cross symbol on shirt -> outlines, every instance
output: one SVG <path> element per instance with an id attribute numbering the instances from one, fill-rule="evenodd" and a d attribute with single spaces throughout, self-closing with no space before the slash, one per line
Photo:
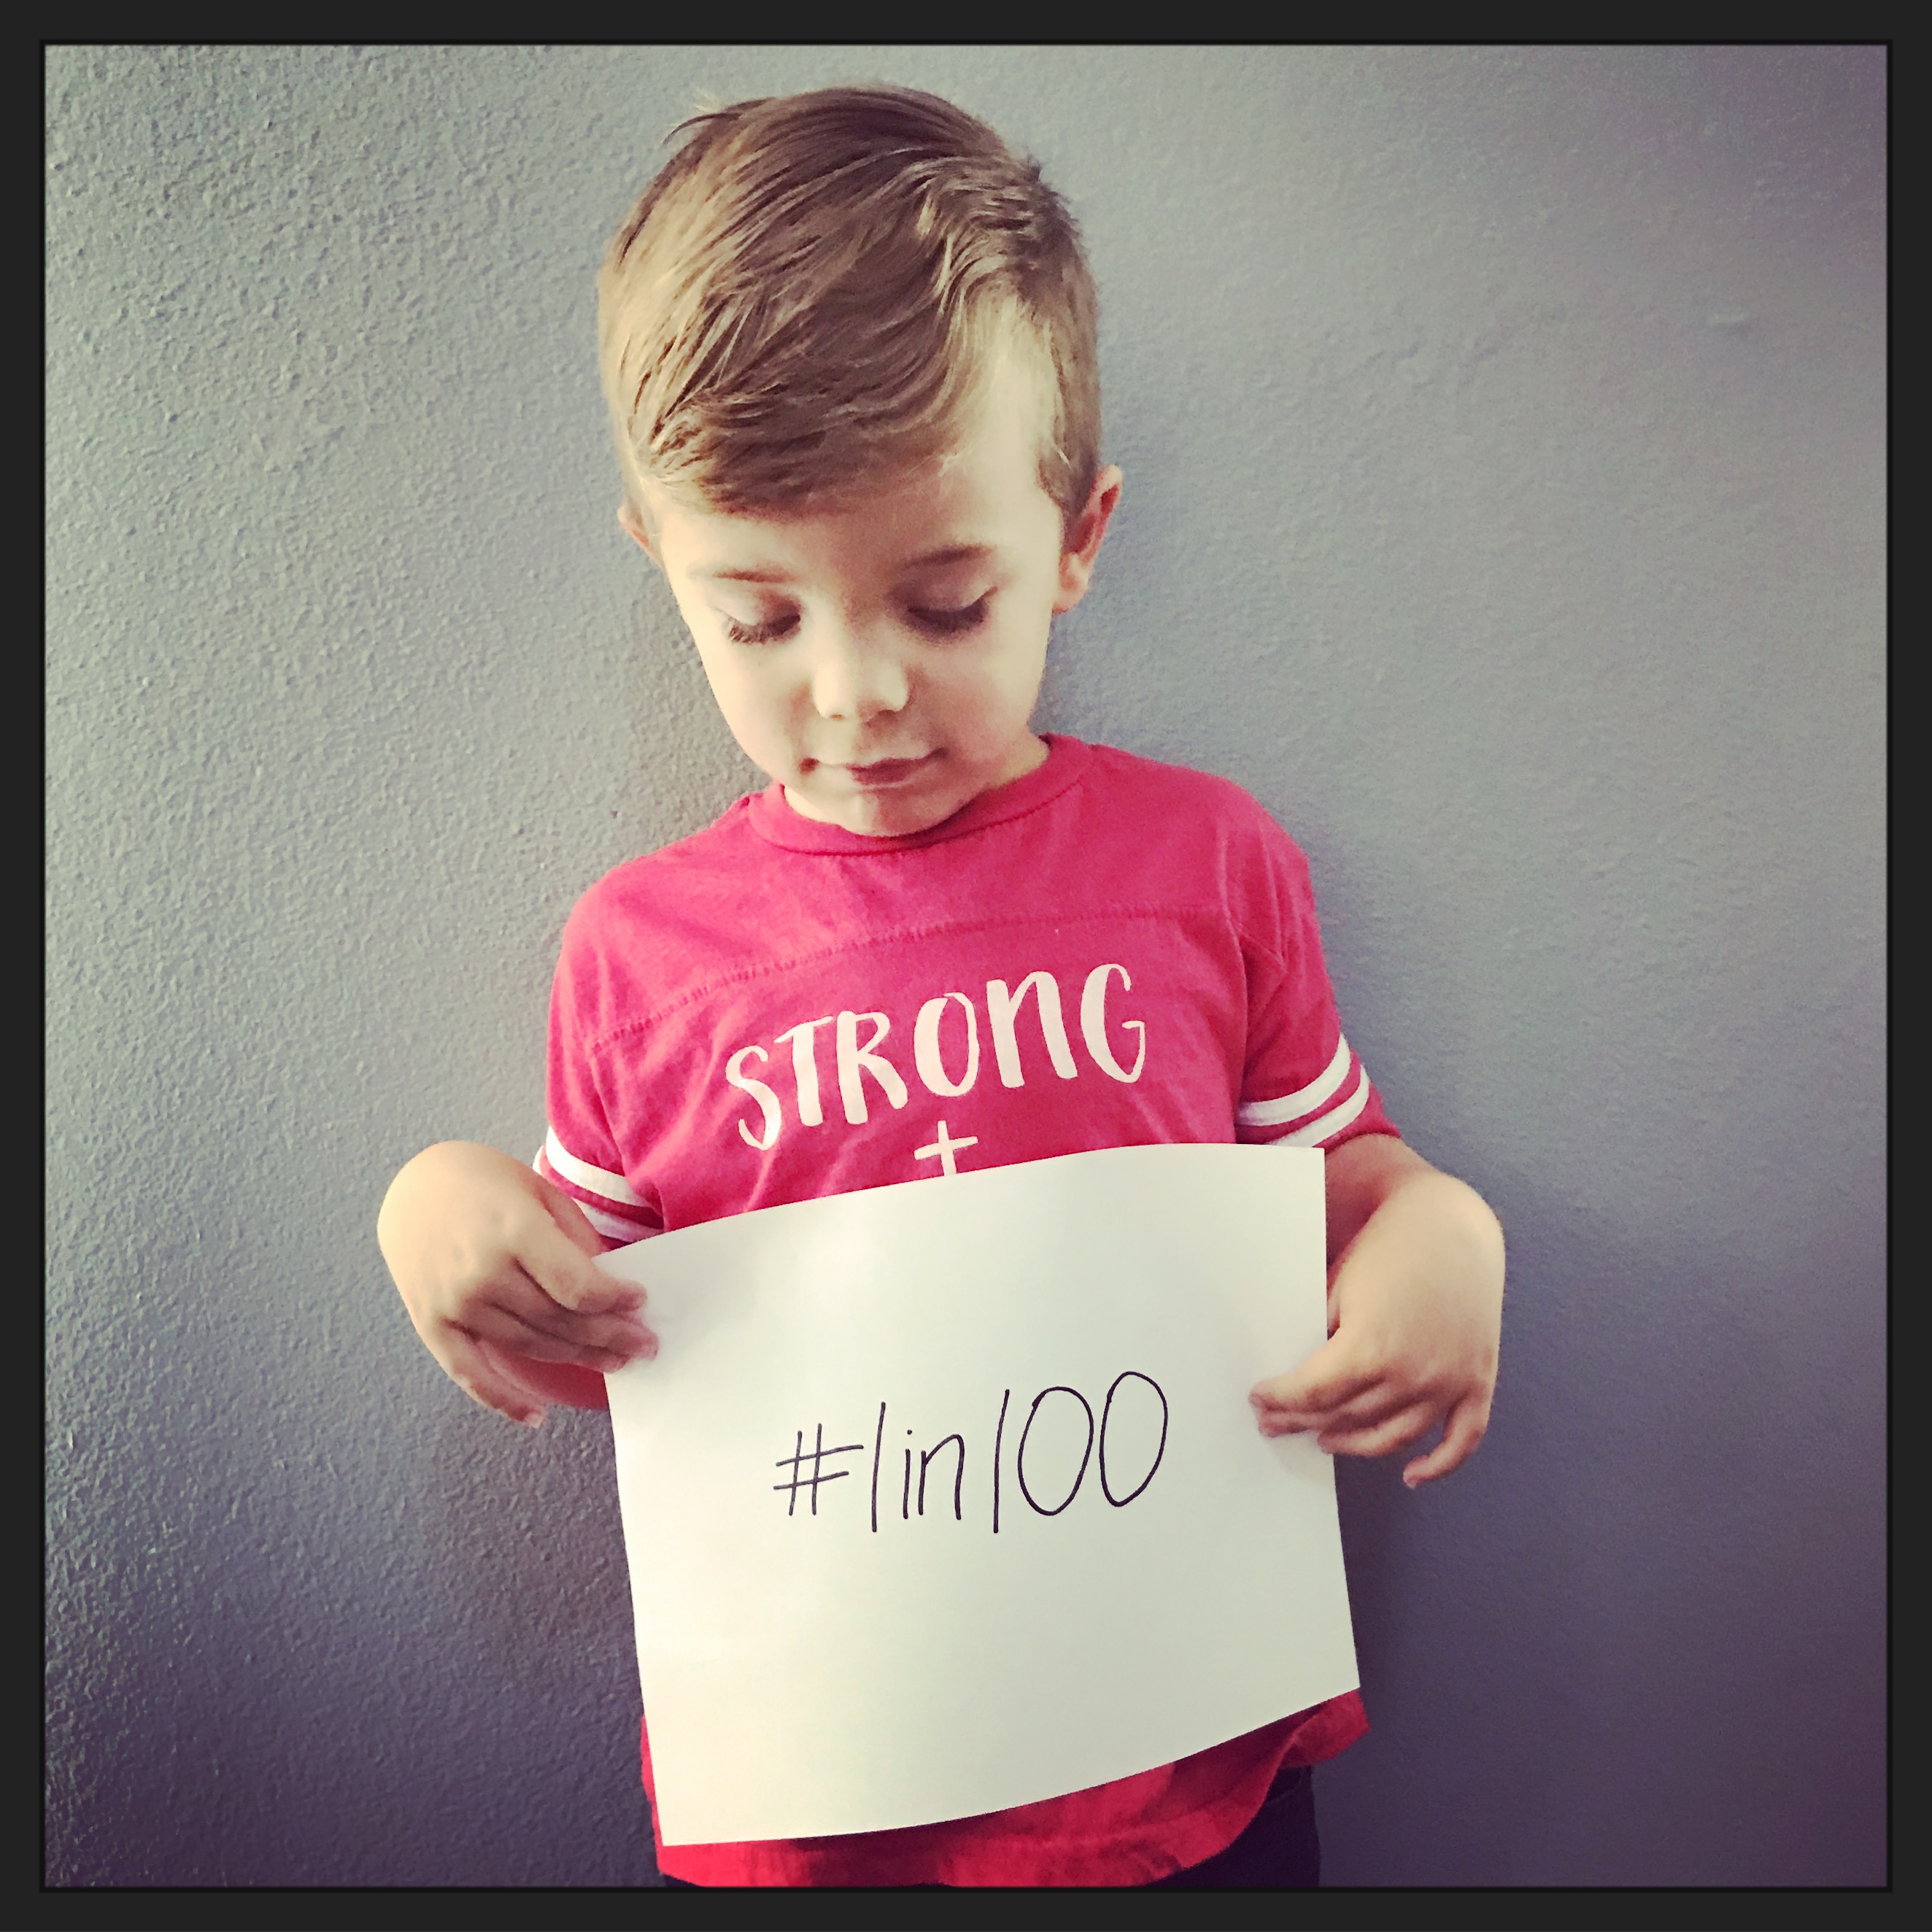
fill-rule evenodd
<path id="1" fill-rule="evenodd" d="M 916 1159 L 922 1161 L 935 1155 L 939 1156 L 945 1176 L 956 1176 L 957 1171 L 954 1157 L 955 1150 L 977 1144 L 977 1136 L 968 1136 L 956 1139 L 950 1138 L 946 1124 L 942 1119 L 938 1124 L 938 1137 L 934 1143 L 916 1150 Z"/>

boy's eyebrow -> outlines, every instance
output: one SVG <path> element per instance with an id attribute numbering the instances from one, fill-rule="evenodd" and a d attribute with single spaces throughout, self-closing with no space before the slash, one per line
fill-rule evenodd
<path id="1" fill-rule="evenodd" d="M 994 546 L 989 544 L 957 544 L 935 550 L 911 560 L 905 567 L 909 569 L 940 566 L 958 562 L 982 560 L 994 555 Z"/>
<path id="2" fill-rule="evenodd" d="M 996 547 L 988 544 L 962 544 L 944 547 L 908 560 L 902 568 L 908 570 L 938 567 L 956 562 L 980 560 L 994 556 Z M 727 581 L 778 585 L 790 581 L 790 573 L 778 570 L 699 567 L 691 572 L 694 577 L 706 581 Z"/>

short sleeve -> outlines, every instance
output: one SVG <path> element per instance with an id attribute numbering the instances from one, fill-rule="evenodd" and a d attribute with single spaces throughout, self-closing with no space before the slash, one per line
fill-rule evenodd
<path id="1" fill-rule="evenodd" d="M 548 1048 L 547 1096 L 548 1129 L 537 1170 L 578 1203 L 596 1229 L 614 1244 L 628 1244 L 662 1232 L 662 1219 L 627 1174 L 624 1154 L 611 1130 L 598 1084 L 598 1045 L 605 1031 L 604 975 L 600 968 L 595 916 L 581 904 L 567 925 L 552 992 Z"/>
<path id="2" fill-rule="evenodd" d="M 1346 1037 L 1325 966 L 1307 862 L 1300 850 L 1257 805 L 1252 846 L 1238 869 L 1236 917 L 1241 932 L 1249 978 L 1249 1020 L 1246 1055 L 1237 1118 L 1237 1138 L 1242 1142 L 1334 1148 L 1364 1134 L 1396 1134 L 1365 1067 Z"/>
<path id="3" fill-rule="evenodd" d="M 548 1125 L 544 1142 L 532 1163 L 536 1171 L 576 1202 L 610 1250 L 659 1232 L 661 1225 L 626 1178 L 620 1156 L 607 1124 L 586 1048 L 594 1036 L 597 974 L 594 953 L 573 944 L 569 928 L 553 988 L 549 1032 L 547 1105 Z M 604 1376 L 586 1366 L 519 1357 L 516 1366 L 524 1380 L 554 1400 L 590 1410 L 608 1408 Z"/>

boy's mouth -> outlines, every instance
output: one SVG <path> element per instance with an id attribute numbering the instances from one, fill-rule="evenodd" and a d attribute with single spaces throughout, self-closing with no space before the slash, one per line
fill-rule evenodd
<path id="1" fill-rule="evenodd" d="M 864 790 L 884 789 L 898 784 L 925 770 L 938 754 L 930 752 L 916 758 L 893 758 L 846 764 L 843 768 L 856 786 Z"/>

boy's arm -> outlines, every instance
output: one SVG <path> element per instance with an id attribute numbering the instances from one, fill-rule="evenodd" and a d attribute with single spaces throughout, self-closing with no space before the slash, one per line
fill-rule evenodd
<path id="1" fill-rule="evenodd" d="M 1376 1456 L 1408 1448 L 1440 1422 L 1442 1440 L 1405 1467 L 1404 1480 L 1410 1486 L 1450 1473 L 1472 1454 L 1486 1428 L 1497 1368 L 1504 1264 L 1502 1229 L 1492 1211 L 1468 1185 L 1436 1169 L 1392 1136 L 1364 1134 L 1325 1156 L 1330 1258 L 1328 1316 L 1331 1340 L 1295 1371 L 1258 1384 L 1250 1398 L 1265 1434 L 1315 1430 L 1324 1450 Z"/>
<path id="2" fill-rule="evenodd" d="M 519 1370 L 518 1360 L 572 1364 L 598 1372 L 614 1370 L 635 1357 L 656 1354 L 656 1339 L 639 1318 L 643 1292 L 602 1273 L 593 1260 L 607 1246 L 573 1201 L 542 1176 L 498 1150 L 476 1144 L 446 1142 L 429 1148 L 406 1165 L 390 1185 L 378 1218 L 377 1240 L 419 1336 L 446 1372 L 477 1401 L 531 1426 L 542 1422 L 551 1391 Z"/>

